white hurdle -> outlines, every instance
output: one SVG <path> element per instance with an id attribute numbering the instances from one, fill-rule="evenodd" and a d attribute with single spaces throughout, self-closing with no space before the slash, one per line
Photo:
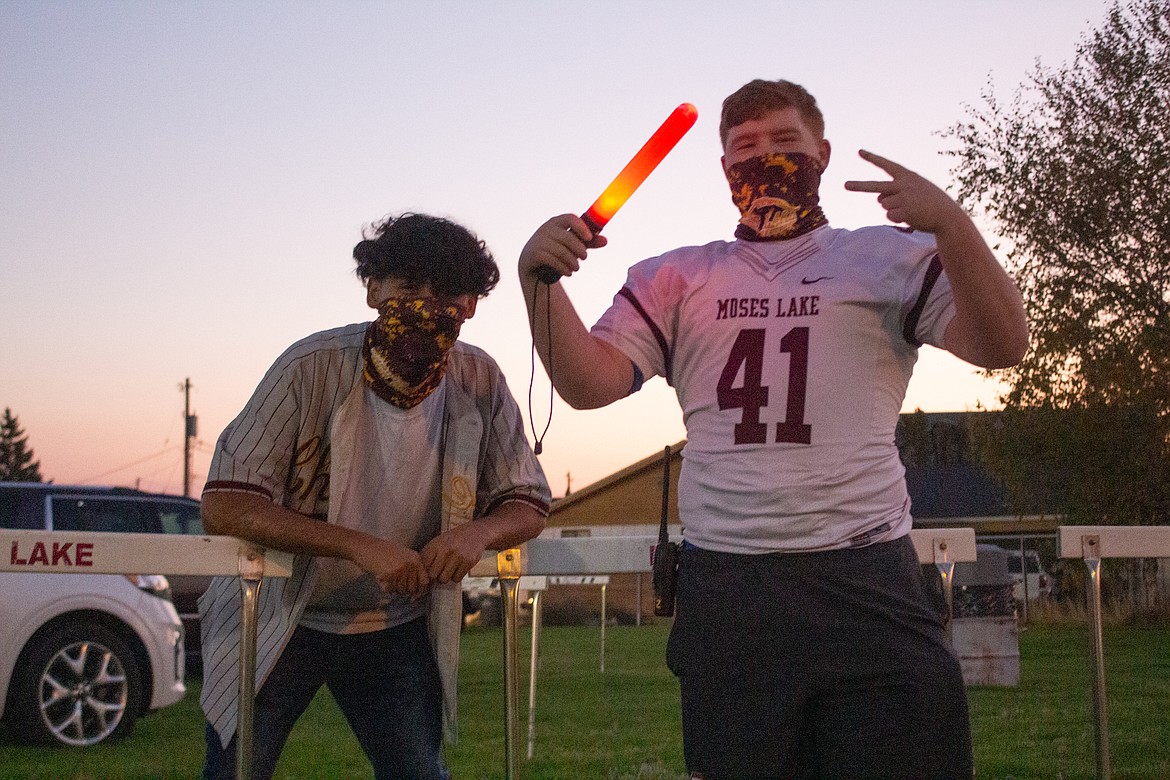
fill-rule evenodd
<path id="1" fill-rule="evenodd" d="M 232 537 L 128 533 L 0 530 L 0 549 L 8 549 L 9 556 L 0 556 L 0 571 L 54 573 L 198 575 L 207 576 L 239 576 L 241 584 L 242 611 L 239 708 L 237 735 L 237 776 L 245 780 L 252 777 L 252 737 L 255 685 L 256 601 L 263 577 L 287 577 L 291 575 L 293 555 L 287 553 L 264 550 Z"/>
<path id="2" fill-rule="evenodd" d="M 486 556 L 471 572 L 471 576 L 499 576 L 503 600 L 505 691 L 505 775 L 508 780 L 517 780 L 520 776 L 519 702 L 518 659 L 516 632 L 518 621 L 518 582 L 522 575 L 550 576 L 643 573 L 652 571 L 651 559 L 658 537 L 596 537 L 535 538 L 520 548 L 501 552 L 493 558 Z M 936 565 L 942 578 L 949 614 L 952 609 L 954 563 L 976 561 L 975 530 L 968 528 L 949 529 L 918 529 L 910 532 L 920 563 Z M 529 743 L 532 739 L 535 682 L 530 679 Z M 540 630 L 539 621 L 534 621 L 533 652 L 538 646 L 536 632 Z"/>
<path id="3" fill-rule="evenodd" d="M 239 576 L 243 608 L 237 764 L 237 777 L 246 780 L 252 776 L 252 727 L 255 686 L 256 600 L 263 577 L 290 577 L 293 555 L 279 551 L 267 551 L 232 537 L 121 533 L 0 530 L 0 547 L 10 550 L 9 557 L 0 556 L 0 571 L 25 571 L 111 574 L 141 573 L 171 575 Z M 520 576 L 602 575 L 652 572 L 651 556 L 658 537 L 582 537 L 532 540 L 522 547 L 484 557 L 470 575 L 499 577 L 504 609 L 505 734 L 506 778 L 516 780 L 520 777 L 519 690 L 517 631 Z M 954 563 L 976 560 L 975 532 L 968 528 L 911 530 L 911 535 L 920 563 L 936 565 L 942 577 L 947 603 L 951 606 Z M 48 552 L 69 545 L 70 555 L 29 555 L 39 545 Z M 1164 549 L 1170 550 L 1170 536 L 1166 537 Z M 1160 553 L 1145 550 L 1143 557 Z"/>
<path id="4" fill-rule="evenodd" d="M 1107 780 L 1111 775 L 1111 763 L 1108 728 L 1104 659 L 1101 594 L 1101 561 L 1105 558 L 1129 558 L 1170 557 L 1170 526 L 1061 526 L 1057 528 L 1059 554 L 1060 558 L 1083 558 L 1088 570 L 1089 581 L 1086 595 L 1090 626 L 1090 659 L 1093 669 L 1093 699 L 1097 776 L 1098 780 Z"/>

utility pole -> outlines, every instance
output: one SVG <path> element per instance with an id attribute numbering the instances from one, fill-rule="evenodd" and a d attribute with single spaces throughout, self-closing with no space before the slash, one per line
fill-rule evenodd
<path id="1" fill-rule="evenodd" d="M 193 440 L 197 434 L 197 418 L 190 411 L 190 397 L 191 383 L 188 377 L 180 387 L 184 392 L 184 459 L 183 482 L 183 497 L 190 497 L 191 446 Z"/>

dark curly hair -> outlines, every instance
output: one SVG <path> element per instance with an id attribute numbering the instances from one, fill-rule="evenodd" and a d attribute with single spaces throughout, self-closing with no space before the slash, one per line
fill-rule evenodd
<path id="1" fill-rule="evenodd" d="M 725 147 L 730 129 L 745 122 L 761 118 L 774 111 L 792 107 L 798 111 L 807 127 L 819 138 L 824 138 L 825 125 L 823 116 L 813 96 L 800 85 L 784 80 L 771 81 L 756 79 L 741 87 L 724 100 L 719 131 L 721 144 Z"/>
<path id="2" fill-rule="evenodd" d="M 366 237 L 354 247 L 353 256 L 357 264 L 356 273 L 364 283 L 372 279 L 394 278 L 416 285 L 428 284 L 435 294 L 486 296 L 499 281 L 499 269 L 485 243 L 465 228 L 447 219 L 418 213 L 405 213 L 398 216 L 389 216 L 369 226 L 362 234 Z"/>

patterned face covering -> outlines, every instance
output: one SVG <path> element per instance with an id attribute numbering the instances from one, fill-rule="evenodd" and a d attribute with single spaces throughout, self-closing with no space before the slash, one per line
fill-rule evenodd
<path id="1" fill-rule="evenodd" d="M 400 408 L 409 409 L 418 405 L 437 388 L 444 375 L 448 351 L 454 346 L 461 326 L 467 315 L 466 308 L 449 297 L 412 298 L 390 297 L 378 307 L 379 317 L 367 328 L 363 349 L 365 381 L 380 398 Z"/>
<path id="2" fill-rule="evenodd" d="M 775 153 L 754 157 L 731 166 L 727 172 L 734 202 L 742 216 L 735 232 L 736 238 L 753 241 L 791 239 L 828 223 L 819 205 L 820 164 L 814 157 L 803 153 Z"/>

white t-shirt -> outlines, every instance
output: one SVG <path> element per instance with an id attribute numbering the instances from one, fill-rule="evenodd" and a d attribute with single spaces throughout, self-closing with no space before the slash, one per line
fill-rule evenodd
<path id="1" fill-rule="evenodd" d="M 848 231 L 825 226 L 797 239 L 772 242 L 720 242 L 679 249 L 634 265 L 613 304 L 591 331 L 620 350 L 648 377 L 661 374 L 676 389 L 688 435 L 679 485 L 679 510 L 687 539 L 700 547 L 724 552 L 755 553 L 835 549 L 897 538 L 910 530 L 910 503 L 893 434 L 920 343 L 942 346 L 944 332 L 954 313 L 949 282 L 941 271 L 933 236 L 888 226 Z"/>
<path id="2" fill-rule="evenodd" d="M 352 418 L 356 423 L 350 431 L 335 431 L 332 458 L 350 458 L 349 484 L 329 500 L 339 502 L 337 524 L 397 542 L 417 551 L 438 534 L 440 522 L 440 473 L 446 380 L 420 404 L 404 411 L 377 397 L 367 386 L 364 390 L 360 413 Z M 412 599 L 408 594 L 384 593 L 371 576 L 346 559 L 317 557 L 318 577 L 299 624 L 328 633 L 362 633 L 394 627 L 424 614 L 427 606 L 426 599 Z"/>

